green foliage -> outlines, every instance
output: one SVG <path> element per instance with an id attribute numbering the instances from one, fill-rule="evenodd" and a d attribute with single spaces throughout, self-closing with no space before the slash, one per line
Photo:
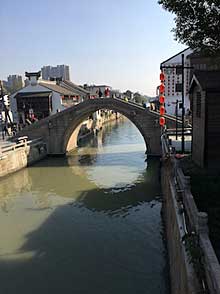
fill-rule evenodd
<path id="1" fill-rule="evenodd" d="M 182 241 L 184 241 L 186 250 L 189 260 L 189 261 L 193 266 L 197 274 L 200 279 L 204 279 L 205 274 L 204 273 L 203 257 L 203 253 L 201 248 L 199 244 L 199 239 L 197 234 L 193 233 L 191 234 L 187 234 L 183 237 Z"/>
<path id="2" fill-rule="evenodd" d="M 137 103 L 141 104 L 147 101 L 147 98 L 146 98 L 137 92 L 137 93 L 134 94 L 134 101 Z"/>
<path id="3" fill-rule="evenodd" d="M 197 50 L 201 50 L 207 53 L 212 54 L 220 54 L 220 0 L 208 0 L 204 1 L 200 0 L 159 0 L 158 3 L 166 10 L 176 15 L 175 19 L 176 27 L 172 30 L 175 34 L 175 38 L 181 42 L 187 45 L 191 48 Z"/>

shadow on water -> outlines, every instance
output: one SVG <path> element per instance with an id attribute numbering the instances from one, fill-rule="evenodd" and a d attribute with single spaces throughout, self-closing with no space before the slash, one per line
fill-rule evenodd
<path id="1" fill-rule="evenodd" d="M 144 293 L 151 294 L 168 293 L 165 277 L 166 263 L 162 253 L 164 250 L 161 238 L 161 225 L 160 214 L 161 204 L 155 198 L 155 193 L 159 195 L 160 191 L 156 170 L 158 169 L 158 161 L 151 161 L 145 177 L 130 190 L 126 189 L 119 194 L 111 189 L 104 189 L 94 188 L 80 194 L 75 201 L 71 201 L 65 205 L 61 205 L 52 210 L 43 223 L 26 235 L 23 244 L 17 251 L 1 256 L 0 269 L 1 293 L 7 294 L 22 293 L 75 293 L 79 294 L 95 293 L 99 294 Z M 36 189 L 36 184 L 33 180 L 29 181 L 23 176 L 25 186 L 27 183 L 30 189 Z M 153 233 L 155 238 L 150 238 Z M 26 188 L 20 186 L 21 190 Z"/>
<path id="2" fill-rule="evenodd" d="M 153 159 L 150 163 L 146 172 L 139 176 L 140 180 L 136 179 L 136 183 L 131 183 L 126 185 L 121 186 L 107 189 L 96 189 L 83 193 L 77 198 L 79 205 L 82 203 L 82 205 L 91 210 L 107 212 L 112 215 L 117 214 L 117 210 L 121 214 L 121 210 L 124 212 L 129 211 L 130 208 L 137 206 L 145 202 L 152 202 L 153 200 L 160 201 L 161 199 L 161 192 L 159 183 L 159 179 L 157 175 L 155 175 L 155 169 L 158 169 L 159 162 Z"/>
<path id="3" fill-rule="evenodd" d="M 0 255 L 0 292 L 4 294 L 30 294 L 63 293 L 86 294 L 90 293 L 101 294 L 152 294 L 169 294 L 165 248 L 163 242 L 163 228 L 160 215 L 161 207 L 161 193 L 159 181 L 159 160 L 149 160 L 146 165 L 143 148 L 138 152 L 137 146 L 129 147 L 130 153 L 126 149 L 126 144 L 132 141 L 133 132 L 125 125 L 127 136 L 124 140 L 125 144 L 118 148 L 117 143 L 121 133 L 115 128 L 115 136 L 110 138 L 104 134 L 92 139 L 91 144 L 87 147 L 72 153 L 68 157 L 47 159 L 28 169 L 23 170 L 1 181 L 0 190 L 0 222 L 1 232 Z M 98 154 L 94 146 L 100 146 L 99 139 L 107 144 L 111 141 L 111 148 L 99 149 Z M 103 173 L 109 175 L 110 179 L 100 179 Z M 110 126 L 109 132 L 113 131 Z"/>
<path id="4" fill-rule="evenodd" d="M 65 155 L 56 157 L 57 156 L 48 157 L 38 162 L 31 166 L 32 168 L 36 167 L 46 167 L 50 166 L 53 167 L 74 166 L 74 165 L 79 166 L 79 162 L 82 166 L 83 164 L 88 165 L 95 163 L 101 166 L 111 166 L 118 165 L 118 161 L 110 161 L 111 158 L 112 160 L 112 153 L 104 152 L 99 154 L 98 155 L 96 150 L 91 148 L 84 148 L 83 152 L 81 154 L 77 153 L 78 149 L 66 156 Z M 126 152 L 122 150 L 121 152 L 117 150 L 117 155 L 121 156 L 120 157 L 120 161 L 122 165 L 127 165 L 125 159 L 129 156 L 130 158 L 134 158 L 138 155 L 140 155 L 140 152 L 136 151 L 132 151 Z M 101 162 L 101 161 L 97 163 L 97 159 L 101 157 L 104 161 L 105 162 Z M 143 158 L 147 158 L 145 154 L 143 154 Z"/>
<path id="5" fill-rule="evenodd" d="M 35 168 L 28 169 L 24 169 L 10 176 L 10 185 L 8 178 L 1 180 L 0 191 L 0 206 L 3 210 L 6 209 L 7 201 L 10 203 L 15 195 L 25 193 L 32 192 L 37 198 L 42 199 L 38 201 L 40 202 L 50 203 L 49 199 L 56 195 L 67 198 L 74 204 L 77 203 L 78 206 L 83 206 L 93 211 L 101 211 L 113 214 L 122 208 L 125 210 L 138 205 L 143 202 L 160 201 L 161 199 L 161 192 L 159 182 L 159 174 L 154 171 L 159 169 L 159 161 L 154 159 L 152 160 L 148 160 L 148 167 L 131 182 L 126 184 L 118 182 L 115 186 L 108 188 L 101 188 L 89 180 L 85 171 L 81 168 L 82 164 L 80 164 L 80 169 L 75 162 L 76 157 L 69 160 L 69 158 L 55 160 L 55 165 L 54 165 L 53 161 L 49 164 L 52 169 L 54 166 L 65 166 L 69 168 L 62 170 L 62 177 L 60 176 L 60 172 L 53 169 L 53 173 L 50 177 L 50 171 L 42 169 L 40 173 L 36 173 Z M 43 162 L 45 162 L 45 168 L 47 165 L 47 161 L 44 161 L 39 164 L 39 167 L 42 167 Z M 43 208 L 40 205 L 39 209 Z M 3 195 L 9 195 L 6 197 Z M 47 208 L 46 204 L 44 208 Z"/>

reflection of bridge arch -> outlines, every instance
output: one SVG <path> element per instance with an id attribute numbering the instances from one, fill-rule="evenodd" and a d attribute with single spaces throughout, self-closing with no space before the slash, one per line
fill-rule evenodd
<path id="1" fill-rule="evenodd" d="M 146 144 L 147 153 L 153 155 L 160 155 L 160 128 L 158 124 L 158 116 L 150 111 L 132 103 L 125 102 L 119 99 L 111 98 L 101 98 L 99 99 L 87 100 L 75 106 L 69 108 L 61 112 L 46 118 L 36 123 L 21 131 L 18 135 L 28 135 L 30 139 L 38 137 L 42 137 L 47 144 L 48 152 L 50 154 L 64 154 L 72 148 L 76 147 L 77 137 L 78 132 L 77 129 L 82 121 L 88 118 L 93 113 L 101 109 L 109 109 L 120 113 L 129 119 L 138 129 L 142 135 Z"/>

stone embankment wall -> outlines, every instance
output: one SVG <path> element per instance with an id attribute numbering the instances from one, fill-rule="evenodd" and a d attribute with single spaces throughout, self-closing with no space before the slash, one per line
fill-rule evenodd
<path id="1" fill-rule="evenodd" d="M 114 111 L 107 110 L 109 111 L 99 119 L 101 120 L 96 121 L 95 129 L 101 129 L 103 125 L 120 118 L 121 117 L 123 116 L 119 113 L 115 113 Z"/>
<path id="2" fill-rule="evenodd" d="M 6 176 L 32 164 L 38 161 L 47 156 L 46 145 L 42 142 L 40 142 L 32 144 L 27 144 L 27 141 L 26 143 L 20 144 L 15 144 L 12 146 L 8 147 L 4 149 L 0 149 L 0 178 Z"/>
<path id="3" fill-rule="evenodd" d="M 73 134 L 71 137 L 72 142 L 68 142 L 70 143 L 70 146 L 74 146 L 74 144 L 73 143 L 75 139 L 75 146 L 73 149 L 75 149 L 77 146 L 77 141 L 82 141 L 88 137 L 95 134 L 102 129 L 103 125 L 107 124 L 109 122 L 114 121 L 118 119 L 123 116 L 119 113 L 115 113 L 111 111 L 106 111 L 108 112 L 104 114 L 97 119 L 89 119 L 87 122 L 87 129 L 85 133 L 81 134 L 80 132 L 76 131 L 75 130 Z M 79 130 L 81 125 L 80 125 L 76 128 Z"/>
<path id="4" fill-rule="evenodd" d="M 178 166 L 178 162 L 173 155 L 169 153 L 164 139 L 162 139 L 162 146 L 163 152 L 161 174 L 161 180 L 164 199 L 163 206 L 163 214 L 165 222 L 168 252 L 169 258 L 172 294 L 190 294 L 199 293 L 220 294 L 220 266 L 210 241 L 208 234 L 208 218 L 206 213 L 199 212 L 197 208 L 190 190 L 190 178 L 185 176 L 182 171 Z M 197 240 L 196 243 L 190 243 L 190 246 L 187 246 L 187 240 L 193 240 Z M 195 271 L 195 264 L 192 260 L 196 261 L 197 269 Z M 200 256 L 200 262 L 197 264 L 198 256 Z M 196 253 L 197 260 L 192 258 Z"/>

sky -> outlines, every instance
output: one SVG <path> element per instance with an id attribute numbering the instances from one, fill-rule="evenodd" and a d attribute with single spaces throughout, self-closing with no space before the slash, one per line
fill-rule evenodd
<path id="1" fill-rule="evenodd" d="M 171 30 L 175 25 L 173 15 L 166 11 L 154 0 L 28 0 L 14 0 L 8 1 L 0 0 L 0 79 L 6 79 L 9 74 L 19 74 L 24 77 L 25 72 L 38 71 L 44 65 L 66 64 L 70 66 L 70 72 L 71 80 L 78 84 L 105 84 L 122 91 L 129 90 L 151 96 L 155 96 L 157 86 L 159 82 L 160 63 L 187 47 L 174 40 L 174 36 Z"/>

